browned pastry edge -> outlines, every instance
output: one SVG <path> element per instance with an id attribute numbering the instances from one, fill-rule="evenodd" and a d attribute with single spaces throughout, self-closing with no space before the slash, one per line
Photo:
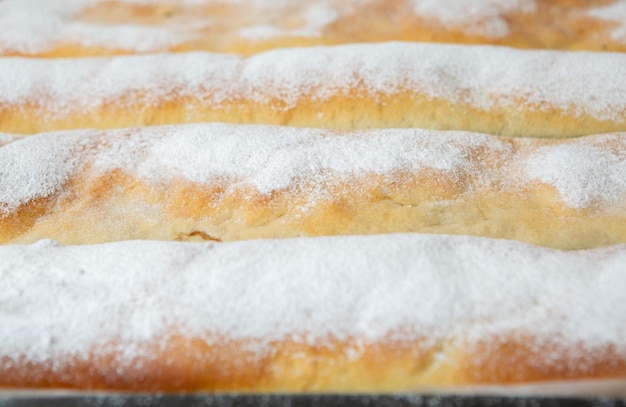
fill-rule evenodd
<path id="1" fill-rule="evenodd" d="M 61 194 L 33 200 L 0 220 L 0 242 L 5 243 L 31 243 L 43 238 L 51 238 L 66 244 L 85 244 L 130 239 L 187 240 L 209 240 L 226 241 L 263 238 L 409 232 L 459 234 L 513 239 L 548 247 L 571 249 L 587 248 L 626 242 L 626 219 L 623 214 L 598 212 L 593 208 L 574 209 L 564 205 L 553 187 L 536 183 L 514 192 L 493 190 L 461 197 L 468 185 L 432 171 L 417 175 L 394 173 L 392 183 L 387 177 L 372 175 L 329 186 L 331 199 L 319 199 L 307 214 L 298 209 L 307 206 L 308 194 L 298 196 L 298 189 L 289 189 L 265 195 L 251 188 L 231 190 L 218 183 L 200 185 L 180 178 L 163 186 L 147 183 L 121 171 L 114 171 L 91 178 L 88 173 L 79 176 L 65 186 Z"/>
<path id="2" fill-rule="evenodd" d="M 285 102 L 277 98 L 264 103 L 242 98 L 235 99 L 216 105 L 191 97 L 172 97 L 168 100 L 144 104 L 143 99 L 152 100 L 139 94 L 128 94 L 95 110 L 80 111 L 71 115 L 51 116 L 35 102 L 18 105 L 0 105 L 0 131 L 31 134 L 45 131 L 87 128 L 98 128 L 107 129 L 140 126 L 184 123 L 221 122 L 241 124 L 253 123 L 307 127 L 342 128 L 389 128 L 396 127 L 447 130 L 462 130 L 507 136 L 536 136 L 559 138 L 620 131 L 626 131 L 626 111 L 622 112 L 623 120 L 600 119 L 589 114 L 569 112 L 553 107 L 543 106 L 532 110 L 524 106 L 525 101 L 520 96 L 519 105 L 510 107 L 496 105 L 488 110 L 444 99 L 434 99 L 415 91 L 407 91 L 390 94 L 371 94 L 357 89 L 345 94 L 334 95 L 325 100 L 316 100 L 311 97 L 302 97 L 293 108 L 285 106 Z"/>
<path id="3" fill-rule="evenodd" d="M 148 357 L 138 357 L 131 361 L 106 347 L 95 348 L 87 357 L 58 356 L 52 363 L 34 363 L 22 358 L 0 358 L 0 383 L 3 388 L 66 388 L 127 391 L 170 392 L 193 391 L 282 392 L 376 392 L 417 390 L 430 387 L 451 388 L 460 386 L 541 383 L 553 381 L 626 378 L 626 359 L 611 349 L 586 354 L 578 349 L 566 350 L 556 343 L 552 346 L 535 346 L 531 335 L 517 335 L 507 338 L 494 338 L 473 346 L 457 342 L 448 342 L 429 347 L 408 341 L 387 341 L 365 344 L 360 340 L 332 341 L 330 345 L 306 345 L 301 342 L 285 341 L 270 344 L 270 350 L 260 354 L 250 351 L 251 342 L 223 339 L 208 341 L 176 335 L 166 342 L 144 346 L 143 353 Z M 358 349 L 358 356 L 350 357 L 350 350 Z"/>

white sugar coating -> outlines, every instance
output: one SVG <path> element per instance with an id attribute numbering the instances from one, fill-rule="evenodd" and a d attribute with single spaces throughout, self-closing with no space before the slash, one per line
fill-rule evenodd
<path id="1" fill-rule="evenodd" d="M 274 25 L 263 24 L 248 26 L 239 31 L 239 35 L 245 38 L 255 40 L 264 40 L 278 36 L 307 37 L 319 37 L 326 26 L 336 21 L 340 16 L 339 11 L 330 4 L 321 2 L 318 4 L 312 4 L 301 10 L 298 16 L 303 22 L 303 26 L 296 28 L 281 28 Z"/>
<path id="2" fill-rule="evenodd" d="M 232 339 L 256 339 L 262 343 L 291 338 L 309 341 L 354 337 L 373 342 L 388 337 L 440 340 L 445 338 L 478 341 L 516 332 L 530 333 L 542 342 L 587 352 L 612 346 L 619 355 L 626 351 L 626 302 L 622 301 L 626 278 L 626 246 L 575 252 L 551 250 L 509 241 L 467 237 L 407 235 L 252 241 L 218 244 L 131 241 L 100 245 L 60 247 L 47 240 L 28 246 L 0 246 L 0 278 L 0 355 L 12 357 L 26 356 L 28 360 L 44 361 L 55 355 L 71 354 L 86 355 L 92 346 L 114 341 L 126 351 L 139 342 L 161 340 L 182 331 L 188 338 L 215 334 Z"/>
<path id="3" fill-rule="evenodd" d="M 613 30 L 612 35 L 612 39 L 619 41 L 625 42 L 626 44 L 626 25 L 617 28 Z"/>
<path id="4" fill-rule="evenodd" d="M 7 144 L 8 144 L 13 141 L 17 140 L 23 137 L 22 135 L 5 133 L 0 132 L 0 146 Z"/>
<path id="5" fill-rule="evenodd" d="M 200 99 L 209 97 L 213 103 L 219 103 L 234 93 L 227 88 L 218 89 L 217 83 L 229 83 L 236 80 L 239 59 L 234 56 L 204 53 L 178 54 L 138 56 L 137 59 L 128 57 L 40 60 L 25 58 L 5 58 L 0 61 L 0 93 L 0 103 L 18 104 L 33 101 L 41 106 L 41 114 L 53 117 L 62 117 L 81 111 L 95 110 L 107 103 L 118 100 L 125 95 L 130 95 L 130 103 L 135 102 L 139 96 L 133 97 L 133 93 L 146 93 L 140 100 L 146 104 L 153 104 L 177 96 L 191 95 Z"/>
<path id="6" fill-rule="evenodd" d="M 588 11 L 589 16 L 614 23 L 618 23 L 616 27 L 612 28 L 611 35 L 612 39 L 626 43 L 626 1 L 622 0 L 617 0 L 613 3 L 606 6 L 593 8 Z"/>
<path id="7" fill-rule="evenodd" d="M 105 46 L 109 48 L 127 50 L 131 50 L 137 52 L 147 52 L 162 51 L 181 43 L 188 38 L 184 35 L 175 33 L 170 29 L 159 27 L 132 25 L 111 25 L 76 22 L 65 28 L 65 35 L 66 39 L 75 38 L 79 39 L 81 45 L 89 47 Z"/>
<path id="8" fill-rule="evenodd" d="M 325 192 L 331 184 L 372 174 L 388 175 L 397 170 L 415 173 L 428 168 L 442 171 L 454 179 L 460 175 L 482 172 L 487 180 L 490 174 L 482 161 L 470 159 L 472 149 L 483 147 L 492 152 L 499 151 L 505 155 L 510 153 L 510 145 L 496 138 L 481 134 L 458 132 L 447 132 L 413 129 L 373 130 L 338 133 L 329 130 L 268 126 L 209 123 L 114 130 L 104 132 L 91 130 L 51 133 L 28 137 L 0 148 L 0 158 L 7 157 L 0 165 L 0 174 L 7 174 L 0 179 L 0 202 L 7 213 L 32 198 L 49 195 L 59 190 L 72 174 L 80 173 L 86 163 L 91 163 L 91 170 L 101 174 L 120 168 L 151 182 L 159 183 L 182 177 L 197 183 L 229 181 L 233 185 L 251 185 L 260 192 L 266 194 L 286 188 L 305 189 L 312 199 Z"/>
<path id="9" fill-rule="evenodd" d="M 532 13 L 536 12 L 535 0 L 477 0 L 469 1 L 447 0 L 412 0 L 413 9 L 418 16 L 437 19 L 447 26 L 455 26 L 470 34 L 485 36 L 491 38 L 505 37 L 509 32 L 509 28 L 505 18 L 506 14 L 517 12 L 526 13 Z"/>
<path id="10" fill-rule="evenodd" d="M 260 41 L 269 39 L 280 36 L 285 34 L 285 30 L 272 25 L 262 24 L 260 25 L 255 25 L 247 27 L 241 29 L 238 33 L 241 37 L 252 40 Z"/>
<path id="11" fill-rule="evenodd" d="M 337 183 L 374 174 L 392 177 L 398 171 L 417 175 L 431 168 L 454 181 L 469 177 L 473 180 L 466 193 L 478 192 L 494 187 L 515 192 L 536 181 L 555 186 L 565 204 L 578 209 L 593 205 L 597 210 L 612 211 L 626 209 L 626 134 L 598 135 L 555 143 L 518 139 L 508 141 L 495 137 L 476 133 L 414 129 L 376 129 L 356 131 L 341 131 L 272 126 L 207 123 L 103 131 L 89 130 L 50 133 L 19 139 L 0 148 L 0 207 L 5 215 L 33 198 L 48 196 L 60 190 L 69 177 L 78 176 L 88 163 L 93 177 L 119 168 L 148 182 L 159 185 L 181 177 L 199 184 L 226 183 L 233 188 L 251 186 L 264 195 L 285 189 L 303 193 L 305 198 L 314 201 Z"/>
<path id="12" fill-rule="evenodd" d="M 16 208 L 34 198 L 45 197 L 59 190 L 74 172 L 80 168 L 80 162 L 83 157 L 79 157 L 82 148 L 86 146 L 87 139 L 71 136 L 67 133 L 59 137 L 55 137 L 53 132 L 43 137 L 38 137 L 34 143 L 26 139 L 14 141 L 0 148 L 0 218 L 5 216 Z"/>
<path id="13" fill-rule="evenodd" d="M 528 158 L 527 167 L 527 174 L 532 179 L 536 179 L 556 187 L 565 203 L 574 208 L 583 208 L 594 204 L 617 205 L 623 207 L 626 200 L 626 144 L 623 140 L 626 134 L 601 136 L 591 139 L 581 139 L 576 143 L 554 146 L 545 146 L 538 149 Z M 614 148 L 609 148 L 604 144 L 608 141 L 615 144 Z"/>
<path id="14" fill-rule="evenodd" d="M 496 150 L 506 150 L 510 147 L 500 140 L 483 135 L 459 132 L 435 132 L 424 130 L 378 130 L 333 134 L 327 130 L 266 126 L 239 126 L 214 124 L 186 126 L 184 131 L 175 126 L 137 130 L 138 139 L 151 144 L 139 159 L 135 151 L 132 156 L 124 159 L 124 168 L 148 178 L 182 175 L 189 180 L 200 183 L 222 178 L 235 179 L 241 183 L 254 185 L 262 194 L 290 187 L 300 181 L 312 181 L 323 189 L 325 184 L 338 181 L 343 177 L 357 177 L 368 174 L 387 174 L 397 170 L 416 172 L 428 168 L 455 173 L 462 172 L 467 173 L 480 167 L 481 163 L 470 160 L 470 149 L 480 147 Z M 104 164 L 100 158 L 95 163 L 105 170 L 120 164 L 120 154 L 116 152 L 112 160 Z M 155 133 L 159 135 L 159 142 L 151 143 L 146 137 L 154 137 Z M 113 148 L 117 151 L 122 149 L 126 139 L 119 138 L 122 145 Z"/>
<path id="15" fill-rule="evenodd" d="M 142 23 L 131 25 L 102 24 L 80 21 L 80 14 L 91 7 L 109 3 L 122 3 L 154 6 L 154 0 L 3 0 L 0 5 L 0 51 L 13 51 L 33 53 L 49 50 L 60 43 L 66 42 L 96 47 L 100 46 L 138 52 L 155 52 L 197 37 L 199 33 L 194 33 L 192 26 L 159 26 Z M 275 35 L 314 37 L 320 36 L 326 26 L 345 14 L 353 15 L 370 0 L 350 0 L 339 3 L 326 0 L 309 1 L 290 0 L 160 0 L 159 6 L 199 6 L 224 3 L 253 8 L 257 12 L 287 13 L 302 19 L 303 25 L 299 27 L 282 27 L 263 17 L 254 19 L 238 33 L 243 37 L 253 39 L 263 39 Z M 413 11 L 419 16 L 439 19 L 443 24 L 456 26 L 466 32 L 493 38 L 506 35 L 508 31 L 505 15 L 511 12 L 536 12 L 534 0 L 412 0 Z"/>
<path id="16" fill-rule="evenodd" d="M 64 43 L 78 44 L 89 47 L 103 47 L 136 52 L 159 52 L 197 37 L 198 33 L 193 32 L 194 25 L 150 25 L 143 23 L 131 24 L 116 24 L 81 21 L 80 14 L 91 7 L 107 3 L 124 3 L 155 6 L 153 0 L 2 0 L 0 4 L 0 52 L 12 52 L 31 53 L 44 52 Z M 158 5 L 187 6 L 200 6 L 215 3 L 234 3 L 244 6 L 248 4 L 257 8 L 278 11 L 295 7 L 303 20 L 303 26 L 297 29 L 283 30 L 276 26 L 270 26 L 282 35 L 315 37 L 320 35 L 323 28 L 339 16 L 337 9 L 331 2 L 315 3 L 302 7 L 298 0 L 269 1 L 265 0 L 250 0 L 243 2 L 228 0 L 160 0 Z M 248 36 L 256 30 L 250 26 L 251 31 Z M 357 6 L 360 1 L 356 1 L 353 7 Z"/>
<path id="17" fill-rule="evenodd" d="M 65 21 L 83 8 L 78 0 L 68 1 L 24 0 L 6 0 L 0 2 L 0 51 L 13 50 L 24 52 L 31 52 L 46 48 L 51 41 L 57 39 Z M 86 6 L 89 2 L 84 2 Z"/>
<path id="18" fill-rule="evenodd" d="M 138 52 L 161 51 L 188 39 L 175 30 L 141 25 L 119 25 L 88 23 L 77 20 L 78 15 L 90 7 L 103 2 L 98 0 L 2 0 L 0 4 L 0 52 L 9 51 L 27 53 L 35 53 L 48 50 L 61 43 L 77 43 L 87 46 L 100 46 Z"/>
<path id="19" fill-rule="evenodd" d="M 453 103 L 466 103 L 481 109 L 512 108 L 516 110 L 557 108 L 573 115 L 589 115 L 598 119 L 626 121 L 626 55 L 617 53 L 537 51 L 517 50 L 504 47 L 394 42 L 390 43 L 283 49 L 270 51 L 247 58 L 221 54 L 195 53 L 125 56 L 101 58 L 39 60 L 27 58 L 4 58 L 0 60 L 0 105 L 39 104 L 41 119 L 69 117 L 78 112 L 94 111 L 106 103 L 134 103 L 153 105 L 185 97 L 218 107 L 241 98 L 264 103 L 279 100 L 271 106 L 279 111 L 297 108 L 298 102 L 305 99 L 325 100 L 334 95 L 352 91 L 388 95 L 407 90 L 430 97 L 446 99 Z"/>

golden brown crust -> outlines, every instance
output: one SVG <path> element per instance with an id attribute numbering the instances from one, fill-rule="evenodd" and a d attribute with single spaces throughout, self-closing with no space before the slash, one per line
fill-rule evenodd
<path id="1" fill-rule="evenodd" d="M 258 354 L 247 350 L 251 342 L 220 339 L 211 342 L 176 335 L 166 343 L 144 347 L 150 357 L 128 361 L 105 348 L 95 349 L 87 358 L 67 357 L 56 360 L 53 364 L 0 360 L 0 382 L 4 388 L 39 388 L 94 389 L 148 392 L 193 392 L 202 391 L 231 392 L 387 392 L 473 388 L 479 386 L 545 383 L 568 380 L 574 385 L 581 380 L 625 378 L 626 374 L 626 358 L 608 349 L 604 352 L 594 351 L 593 355 L 583 356 L 577 351 L 569 353 L 563 349 L 535 346 L 532 338 L 497 338 L 472 346 L 458 342 L 447 342 L 428 347 L 420 342 L 392 341 L 369 343 L 354 339 L 323 345 L 308 345 L 300 342 L 286 341 L 272 343 L 268 351 Z"/>
<path id="2" fill-rule="evenodd" d="M 86 110 L 56 117 L 41 113 L 41 108 L 27 105 L 0 106 L 0 131 L 29 134 L 49 131 L 88 128 L 108 129 L 141 126 L 186 123 L 219 122 L 244 124 L 252 123 L 306 127 L 341 128 L 419 128 L 443 130 L 462 130 L 516 137 L 520 136 L 562 138 L 593 134 L 626 131 L 626 112 L 620 113 L 622 120 L 603 119 L 577 111 L 565 111 L 556 107 L 530 109 L 527 105 L 529 101 L 520 96 L 517 106 L 496 105 L 488 110 L 444 99 L 434 99 L 415 90 L 400 92 L 390 95 L 368 94 L 358 90 L 353 90 L 345 95 L 338 94 L 324 100 L 316 100 L 312 95 L 299 98 L 296 106 L 286 108 L 284 100 L 261 102 L 243 98 L 217 104 L 190 97 L 172 97 L 167 100 L 148 105 L 144 102 L 134 103 L 125 101 L 142 98 L 131 95 L 104 105 L 96 110 Z"/>
<path id="3" fill-rule="evenodd" d="M 333 199 L 319 199 L 308 213 L 302 211 L 310 197 L 294 195 L 294 191 L 275 192 L 268 196 L 253 190 L 225 191 L 225 187 L 219 184 L 198 185 L 184 180 L 176 180 L 163 187 L 145 183 L 126 173 L 113 173 L 87 180 L 76 180 L 67 186 L 63 196 L 44 212 L 37 203 L 25 205 L 17 212 L 0 220 L 0 242 L 5 243 L 32 243 L 44 238 L 54 239 L 64 244 L 88 244 L 133 239 L 234 241 L 245 239 L 410 232 L 425 233 L 460 234 L 518 240 L 542 246 L 566 249 L 580 249 L 622 243 L 626 243 L 626 217 L 620 213 L 596 213 L 592 210 L 570 208 L 561 201 L 555 189 L 538 183 L 513 192 L 485 191 L 468 197 L 454 192 L 454 187 L 441 190 L 443 185 L 453 182 L 444 178 L 439 181 L 437 176 L 397 176 L 391 184 L 373 176 L 348 181 L 331 187 Z"/>

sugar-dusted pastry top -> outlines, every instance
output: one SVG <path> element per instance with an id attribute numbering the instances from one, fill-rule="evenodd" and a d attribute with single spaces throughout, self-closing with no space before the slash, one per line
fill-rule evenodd
<path id="1" fill-rule="evenodd" d="M 99 245 L 62 247 L 48 240 L 29 246 L 0 246 L 3 283 L 0 287 L 0 387 L 49 387 L 106 388 L 127 390 L 400 391 L 435 385 L 441 387 L 478 384 L 535 382 L 600 378 L 622 379 L 622 391 L 626 391 L 626 304 L 622 299 L 626 278 L 626 246 L 573 252 L 556 251 L 503 240 L 406 234 L 368 237 L 347 237 L 194 244 L 136 241 Z"/>
<path id="2" fill-rule="evenodd" d="M 516 239 L 541 245 L 573 249 L 626 242 L 626 134 L 619 133 L 556 141 L 541 139 L 507 139 L 475 133 L 406 129 L 336 130 L 214 123 L 108 130 L 84 130 L 50 133 L 18 139 L 0 148 L 0 241 L 26 243 L 48 237 L 66 243 L 94 243 L 127 239 L 228 240 L 345 234 L 412 232 L 465 234 Z"/>
<path id="3" fill-rule="evenodd" d="M 218 0 L 164 1 L 108 0 L 3 0 L 0 5 L 0 55 L 69 56 L 112 55 L 116 54 L 200 50 L 248 54 L 279 47 L 400 40 L 466 43 L 487 43 L 532 48 L 608 50 L 626 51 L 625 24 L 626 1 L 620 0 L 574 1 L 562 0 L 314 0 Z"/>
<path id="4" fill-rule="evenodd" d="M 4 133 L 0 133 L 0 147 L 11 142 L 19 139 L 23 137 L 22 135 L 16 134 Z"/>
<path id="5" fill-rule="evenodd" d="M 103 128 L 208 121 L 277 124 L 320 127 L 412 127 L 469 130 L 501 135 L 562 137 L 626 130 L 626 54 L 514 50 L 506 47 L 402 43 L 385 43 L 274 50 L 246 58 L 224 54 L 194 53 L 55 60 L 20 58 L 0 58 L 0 131 L 24 133 L 72 128 L 98 127 Z"/>

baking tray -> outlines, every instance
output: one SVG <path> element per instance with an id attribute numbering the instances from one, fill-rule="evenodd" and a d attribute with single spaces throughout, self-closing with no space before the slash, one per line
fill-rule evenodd
<path id="1" fill-rule="evenodd" d="M 396 407 L 468 407 L 472 406 L 549 407 L 581 407 L 585 406 L 602 407 L 626 407 L 626 398 L 589 398 L 507 396 L 429 395 L 392 394 L 380 395 L 343 395 L 339 394 L 319 395 L 307 395 L 203 394 L 170 395 L 93 393 L 85 394 L 51 393 L 12 393 L 4 394 L 0 393 L 0 407 L 13 407 L 40 406 L 55 407 L 68 406 L 113 407 L 156 406 L 209 407 L 216 406 L 239 407 L 258 406 L 269 407 L 273 406 L 290 407 L 352 406 L 367 407 L 375 406 Z"/>

